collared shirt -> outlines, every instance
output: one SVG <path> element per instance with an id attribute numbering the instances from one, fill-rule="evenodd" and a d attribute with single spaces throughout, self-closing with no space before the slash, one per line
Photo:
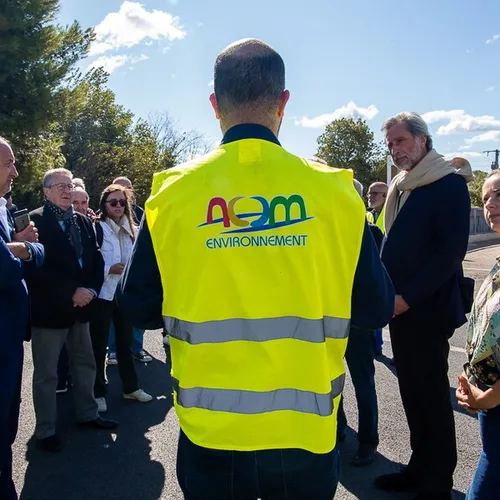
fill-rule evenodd
<path id="1" fill-rule="evenodd" d="M 0 199 L 0 222 L 3 226 L 6 233 L 9 237 L 10 240 L 10 237 L 11 233 L 11 229 L 8 221 L 7 208 L 6 209 L 7 201 L 2 196 Z"/>

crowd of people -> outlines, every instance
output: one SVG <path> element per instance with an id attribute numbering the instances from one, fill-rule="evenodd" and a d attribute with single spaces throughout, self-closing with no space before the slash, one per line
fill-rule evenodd
<path id="1" fill-rule="evenodd" d="M 455 395 L 461 407 L 478 414 L 484 448 L 467 500 L 499 499 L 500 380 L 499 263 L 482 285 L 473 306 L 474 282 L 464 276 L 462 265 L 468 246 L 470 203 L 467 184 L 473 178 L 472 169 L 463 157 L 448 161 L 436 151 L 426 123 L 418 114 L 405 112 L 387 119 L 382 126 L 385 143 L 399 172 L 389 186 L 381 181 L 369 186 L 365 208 L 363 188 L 349 170 L 331 168 L 319 159 L 298 158 L 280 145 L 278 135 L 288 100 L 283 59 L 274 49 L 251 38 L 230 44 L 216 59 L 211 103 L 224 135 L 220 146 L 207 156 L 155 175 L 145 210 L 136 205 L 131 180 L 118 176 L 104 191 L 92 211 L 84 181 L 63 168 L 46 171 L 43 180 L 44 205 L 27 216 L 13 205 L 10 191 L 17 174 L 14 152 L 6 139 L 0 137 L 0 305 L 3 349 L 0 355 L 0 499 L 18 499 L 12 479 L 12 445 L 17 434 L 24 342 L 30 339 L 33 358 L 33 402 L 36 418 L 35 437 L 41 450 L 59 452 L 63 446 L 56 430 L 58 393 L 73 392 L 78 426 L 113 430 L 119 423 L 106 418 L 106 365 L 118 365 L 124 399 L 147 404 L 153 397 L 141 388 L 134 362 L 152 361 L 142 344 L 145 329 L 161 329 L 171 349 L 174 402 L 180 425 L 176 476 L 186 499 L 278 499 L 331 500 L 337 490 L 341 443 L 345 438 L 347 424 L 342 397 L 347 363 L 355 390 L 359 416 L 358 449 L 351 463 L 359 468 L 374 462 L 379 441 L 374 359 L 383 352 L 382 331 L 388 324 L 401 397 L 410 430 L 412 457 L 402 471 L 378 477 L 374 485 L 384 491 L 415 491 L 415 500 L 450 500 L 458 454 L 448 371 L 449 339 L 470 313 L 466 351 L 469 359 Z M 500 232 L 500 173 L 493 173 L 483 187 L 485 218 L 493 230 Z"/>

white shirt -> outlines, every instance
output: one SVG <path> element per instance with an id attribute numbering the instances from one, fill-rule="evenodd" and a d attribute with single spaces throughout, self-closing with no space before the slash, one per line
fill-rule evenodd
<path id="1" fill-rule="evenodd" d="M 4 197 L 0 197 L 0 222 L 3 226 L 7 235 L 9 236 L 9 241 L 10 239 L 10 234 L 11 232 L 10 227 L 8 221 L 7 209 L 6 206 L 7 202 Z"/>
<path id="2" fill-rule="evenodd" d="M 103 232 L 103 242 L 101 248 L 101 253 L 105 264 L 104 271 L 104 282 L 99 295 L 100 299 L 111 301 L 114 297 L 121 275 L 109 273 L 111 267 L 115 264 L 119 263 L 126 264 L 131 257 L 134 241 L 132 229 L 126 217 L 122 217 L 119 225 L 115 223 L 109 218 L 104 222 L 100 222 Z"/>

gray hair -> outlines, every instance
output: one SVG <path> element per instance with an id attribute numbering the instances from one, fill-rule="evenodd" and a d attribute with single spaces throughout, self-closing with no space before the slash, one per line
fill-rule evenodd
<path id="1" fill-rule="evenodd" d="M 361 182 L 356 179 L 353 179 L 354 187 L 360 196 L 361 197 L 363 197 L 364 189 L 364 188 Z"/>
<path id="2" fill-rule="evenodd" d="M 73 183 L 75 187 L 79 187 L 83 189 L 84 190 L 86 189 L 84 181 L 82 178 L 73 178 Z"/>
<path id="3" fill-rule="evenodd" d="M 73 176 L 72 172 L 64 168 L 58 168 L 56 169 L 52 169 L 47 171 L 44 176 L 43 179 L 43 186 L 44 188 L 48 188 L 50 187 L 52 178 L 58 175 L 66 175 L 70 177 L 73 181 Z"/>
<path id="4" fill-rule="evenodd" d="M 232 112 L 242 108 L 253 109 L 256 105 L 265 104 L 269 106 L 278 105 L 280 96 L 285 89 L 285 67 L 283 59 L 274 49 L 267 44 L 257 39 L 247 39 L 235 42 L 221 52 L 217 58 L 214 69 L 214 90 L 219 108 L 222 114 Z"/>
<path id="5" fill-rule="evenodd" d="M 384 134 L 392 127 L 400 123 L 404 123 L 407 129 L 412 135 L 414 138 L 421 137 L 426 137 L 426 143 L 427 151 L 433 150 L 433 141 L 426 122 L 417 112 L 402 112 L 385 120 L 381 129 Z"/>
<path id="6" fill-rule="evenodd" d="M 87 201 L 89 200 L 89 195 L 85 189 L 78 185 L 75 185 L 75 189 L 74 192 L 80 192 L 86 195 Z M 75 184 L 74 182 L 74 178 L 73 181 L 74 185 Z"/>

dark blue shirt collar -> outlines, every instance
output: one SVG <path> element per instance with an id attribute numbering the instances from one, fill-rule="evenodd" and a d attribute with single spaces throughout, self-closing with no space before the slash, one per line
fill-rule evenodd
<path id="1" fill-rule="evenodd" d="M 242 124 L 236 125 L 227 130 L 221 142 L 221 145 L 244 139 L 257 139 L 269 141 L 281 147 L 281 145 L 277 138 L 271 130 L 264 126 L 257 124 L 252 124 Z"/>

